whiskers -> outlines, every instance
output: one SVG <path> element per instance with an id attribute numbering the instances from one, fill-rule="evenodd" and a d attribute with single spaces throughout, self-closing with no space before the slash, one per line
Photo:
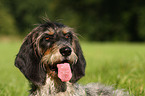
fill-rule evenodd
<path id="1" fill-rule="evenodd" d="M 57 50 L 53 51 L 55 50 L 52 51 L 48 54 L 44 55 L 41 60 L 42 64 L 48 65 L 46 64 L 52 65 L 61 63 L 65 61 L 66 62 L 70 63 L 71 64 L 75 64 L 77 62 L 78 58 L 76 54 L 75 54 L 73 50 L 71 54 L 71 55 L 67 57 L 62 56 L 59 51 L 60 50 Z"/>

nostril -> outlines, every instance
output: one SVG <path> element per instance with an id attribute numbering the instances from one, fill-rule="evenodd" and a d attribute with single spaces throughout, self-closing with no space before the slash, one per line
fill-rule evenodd
<path id="1" fill-rule="evenodd" d="M 64 47 L 59 50 L 63 57 L 64 56 L 69 56 L 70 55 L 72 51 L 70 47 Z"/>

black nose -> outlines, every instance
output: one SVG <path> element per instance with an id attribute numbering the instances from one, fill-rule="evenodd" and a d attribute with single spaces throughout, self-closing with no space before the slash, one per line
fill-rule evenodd
<path id="1" fill-rule="evenodd" d="M 63 57 L 64 56 L 69 56 L 70 55 L 72 51 L 70 47 L 64 47 L 59 50 Z"/>

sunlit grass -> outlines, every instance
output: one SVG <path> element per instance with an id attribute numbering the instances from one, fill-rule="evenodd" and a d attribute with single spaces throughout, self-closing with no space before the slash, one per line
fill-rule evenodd
<path id="1" fill-rule="evenodd" d="M 86 75 L 82 80 L 81 78 L 80 83 L 87 84 L 85 83 L 94 82 L 99 82 L 108 85 L 114 85 L 115 88 L 119 88 L 128 90 L 129 92 L 134 94 L 136 96 L 145 96 L 145 53 L 145 44 L 138 44 L 120 43 L 82 43 L 83 48 L 87 63 L 86 74 Z"/>
<path id="2" fill-rule="evenodd" d="M 8 42 L 10 43 L 6 42 L 4 43 L 0 42 L 0 96 L 27 96 L 28 94 L 28 86 L 27 81 L 24 77 L 14 65 L 14 60 L 20 46 L 20 42 L 16 43 L 17 42 Z"/>
<path id="3" fill-rule="evenodd" d="M 86 72 L 86 76 L 79 81 L 79 83 L 84 84 L 86 84 L 90 82 L 98 82 L 102 83 L 106 85 L 112 85 L 116 88 L 128 90 L 129 92 L 134 94 L 136 96 L 145 96 L 145 48 L 145 44 L 141 44 L 119 43 L 85 43 L 83 42 L 81 43 L 83 50 L 87 63 Z M 17 53 L 20 47 L 21 43 L 22 42 L 0 42 L 0 96 L 26 96 L 28 95 L 29 85 L 28 87 L 28 82 L 18 69 L 14 67 L 14 60 Z"/>

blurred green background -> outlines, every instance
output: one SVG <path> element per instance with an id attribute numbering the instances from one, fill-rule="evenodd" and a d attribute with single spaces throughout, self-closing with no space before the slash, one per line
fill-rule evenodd
<path id="1" fill-rule="evenodd" d="M 86 76 L 79 81 L 79 83 L 84 84 L 91 82 L 99 82 L 106 85 L 113 85 L 115 89 L 124 89 L 128 91 L 135 96 L 145 96 L 145 47 L 145 0 L 40 0 L 0 0 L 0 96 L 26 96 L 29 94 L 27 90 L 29 90 L 28 82 L 22 74 L 14 65 L 14 61 L 16 56 L 23 41 L 22 40 L 32 29 L 37 26 L 34 24 L 39 24 L 43 22 L 42 18 L 45 17 L 49 18 L 51 21 L 63 23 L 71 27 L 76 29 L 76 32 L 80 34 L 81 43 L 82 47 L 87 63 L 86 72 Z"/>
<path id="2" fill-rule="evenodd" d="M 34 26 L 33 24 L 36 24 L 41 23 L 42 19 L 40 18 L 44 17 L 48 17 L 51 21 L 53 21 L 64 23 L 64 24 L 77 29 L 78 30 L 77 32 L 81 34 L 86 40 L 95 41 L 145 41 L 145 0 L 42 0 L 44 1 L 36 0 L 0 0 L 0 34 L 4 34 L 9 35 L 13 34 L 24 35 L 28 33 Z"/>

